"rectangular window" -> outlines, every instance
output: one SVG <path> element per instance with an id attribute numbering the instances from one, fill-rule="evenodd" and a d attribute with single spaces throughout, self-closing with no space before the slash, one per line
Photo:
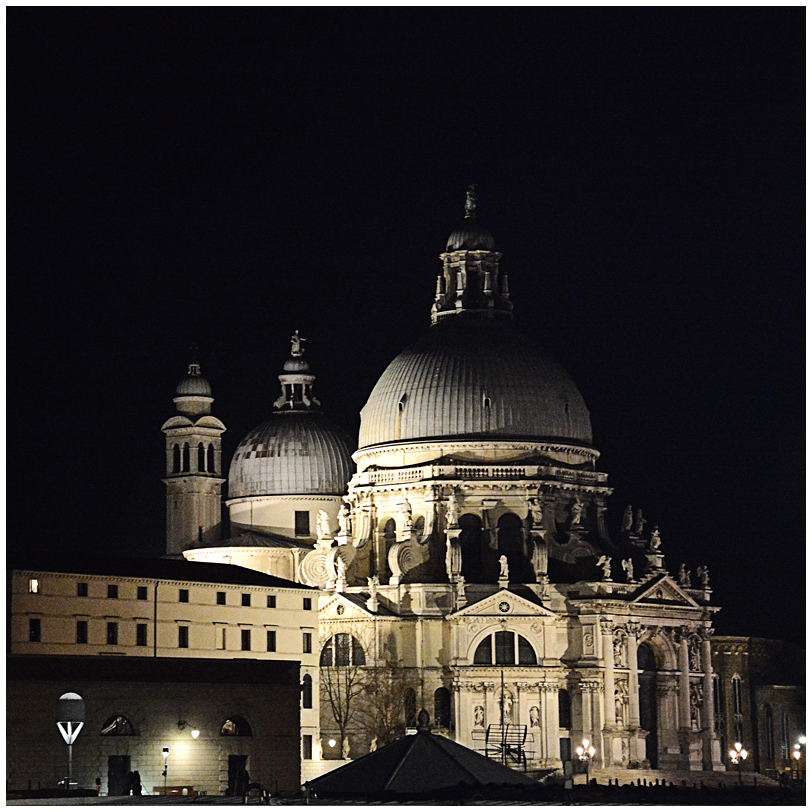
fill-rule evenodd
<path id="1" fill-rule="evenodd" d="M 268 630 L 266 634 L 267 642 L 267 651 L 272 652 L 276 651 L 276 630 Z"/>
<path id="2" fill-rule="evenodd" d="M 41 618 L 29 618 L 29 642 L 41 642 Z"/>
<path id="3" fill-rule="evenodd" d="M 189 648 L 189 626 L 178 626 L 178 648 Z"/>
<path id="4" fill-rule="evenodd" d="M 147 586 L 137 586 L 137 600 L 148 600 L 148 595 Z"/>
<path id="5" fill-rule="evenodd" d="M 138 623 L 136 626 L 136 646 L 144 647 L 147 646 L 147 623 Z"/>
<path id="6" fill-rule="evenodd" d="M 241 598 L 241 605 L 245 607 L 251 607 L 251 593 L 242 593 Z"/>
<path id="7" fill-rule="evenodd" d="M 312 760 L 312 735 L 303 735 L 302 740 L 302 758 L 305 760 Z"/>
<path id="8" fill-rule="evenodd" d="M 107 597 L 110 599 L 118 599 L 118 585 L 114 584 L 108 584 L 107 589 Z"/>
<path id="9" fill-rule="evenodd" d="M 88 584 L 85 582 L 77 582 L 77 596 L 84 597 L 88 596 Z"/>
<path id="10" fill-rule="evenodd" d="M 251 651 L 251 629 L 241 629 L 241 650 L 246 651 Z"/>
<path id="11" fill-rule="evenodd" d="M 107 641 L 107 645 L 118 645 L 118 622 L 108 622 L 107 625 L 106 637 Z"/>
<path id="12" fill-rule="evenodd" d="M 216 649 L 221 650 L 226 650 L 226 628 L 215 626 L 215 639 Z"/>
<path id="13" fill-rule="evenodd" d="M 76 644 L 88 644 L 88 621 L 84 620 L 78 620 L 76 623 Z"/>
<path id="14" fill-rule="evenodd" d="M 38 579 L 29 579 L 29 593 L 35 594 L 39 592 L 40 588 L 40 584 Z"/>
<path id="15" fill-rule="evenodd" d="M 179 596 L 178 601 L 184 603 L 189 603 L 189 589 L 179 589 Z"/>
<path id="16" fill-rule="evenodd" d="M 312 599 L 308 597 L 304 598 L 303 599 L 303 609 L 306 610 L 311 610 L 312 608 Z"/>
<path id="17" fill-rule="evenodd" d="M 310 536 L 310 516 L 309 511 L 295 511 L 295 536 Z"/>
<path id="18" fill-rule="evenodd" d="M 226 593 L 222 591 L 218 591 L 216 594 L 216 605 L 226 605 Z"/>
<path id="19" fill-rule="evenodd" d="M 268 595 L 267 598 L 267 608 L 276 608 L 276 596 L 274 595 Z"/>
<path id="20" fill-rule="evenodd" d="M 303 653 L 312 653 L 312 632 L 303 632 Z"/>

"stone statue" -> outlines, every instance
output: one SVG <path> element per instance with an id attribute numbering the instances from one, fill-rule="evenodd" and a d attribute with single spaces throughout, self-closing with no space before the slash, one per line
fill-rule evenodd
<path id="1" fill-rule="evenodd" d="M 319 509 L 317 519 L 317 529 L 319 538 L 327 538 L 331 537 L 330 521 L 327 512 Z"/>
<path id="2" fill-rule="evenodd" d="M 689 647 L 689 663 L 691 671 L 697 672 L 701 671 L 701 659 L 699 647 L 695 642 Z"/>
<path id="3" fill-rule="evenodd" d="M 642 509 L 638 509 L 635 516 L 634 535 L 638 536 L 642 536 L 643 532 L 644 525 L 646 524 L 646 520 L 643 517 Z"/>
<path id="4" fill-rule="evenodd" d="M 543 522 L 543 511 L 538 499 L 531 499 L 529 502 L 529 507 L 532 519 L 532 523 L 534 527 L 542 526 Z"/>
<path id="5" fill-rule="evenodd" d="M 625 510 L 622 522 L 622 532 L 625 533 L 629 532 L 631 530 L 633 517 L 633 510 L 630 504 Z"/>
<path id="6" fill-rule="evenodd" d="M 654 526 L 652 530 L 649 548 L 651 552 L 655 552 L 660 549 L 661 540 L 659 531 L 658 526 Z"/>
<path id="7" fill-rule="evenodd" d="M 704 589 L 709 589 L 709 571 L 707 566 L 701 565 L 697 570 L 697 575 L 700 586 Z"/>
<path id="8" fill-rule="evenodd" d="M 603 580 L 607 581 L 611 580 L 611 557 L 604 555 L 599 558 L 597 562 L 597 567 L 602 567 L 603 571 Z"/>
<path id="9" fill-rule="evenodd" d="M 409 531 L 413 529 L 412 507 L 408 499 L 404 497 L 404 500 L 401 506 L 401 514 L 403 521 L 403 529 Z"/>
<path id="10" fill-rule="evenodd" d="M 530 709 L 530 727 L 539 727 L 539 708 L 536 706 L 532 706 Z"/>
<path id="11" fill-rule="evenodd" d="M 342 757 L 345 761 L 349 759 L 350 745 L 349 738 L 344 738 L 342 745 Z"/>
<path id="12" fill-rule="evenodd" d="M 622 567 L 627 576 L 628 582 L 632 582 L 634 580 L 633 575 L 633 562 L 631 558 L 622 561 Z"/>
<path id="13" fill-rule="evenodd" d="M 468 186 L 466 194 L 465 213 L 466 218 L 476 217 L 477 211 L 477 205 L 478 199 L 476 190 L 478 185 L 472 184 Z"/>
<path id="14" fill-rule="evenodd" d="M 291 355 L 294 357 L 301 357 L 304 353 L 304 348 L 302 345 L 306 339 L 300 337 L 298 329 L 297 329 L 291 339 Z"/>
<path id="15" fill-rule="evenodd" d="M 459 510 L 455 494 L 452 493 L 448 499 L 446 507 L 446 527 L 453 527 L 458 525 L 459 515 Z"/>
<path id="16" fill-rule="evenodd" d="M 617 723 L 622 724 L 624 720 L 624 697 L 619 688 L 615 688 L 615 719 Z"/>
<path id="17" fill-rule="evenodd" d="M 373 736 L 372 740 L 371 740 L 369 748 L 369 752 L 373 752 L 377 750 L 378 744 L 378 740 L 377 736 Z"/>
<path id="18" fill-rule="evenodd" d="M 509 724 L 511 719 L 514 701 L 511 693 L 505 690 L 500 693 L 500 700 L 502 724 Z"/>
<path id="19" fill-rule="evenodd" d="M 346 584 L 346 564 L 341 556 L 337 554 L 336 559 L 336 577 L 337 583 Z M 341 548 L 337 548 L 337 550 Z"/>
<path id="20" fill-rule="evenodd" d="M 684 563 L 680 565 L 677 576 L 680 586 L 687 588 L 691 588 L 691 582 L 690 575 L 687 570 Z"/>
<path id="21" fill-rule="evenodd" d="M 571 508 L 572 526 L 576 526 L 580 525 L 582 512 L 583 512 L 583 504 L 580 499 L 576 498 Z"/>
<path id="22" fill-rule="evenodd" d="M 371 597 L 376 597 L 378 588 L 380 586 L 380 582 L 378 576 L 373 576 L 367 579 L 369 589 Z"/>
<path id="23" fill-rule="evenodd" d="M 509 578 L 508 560 L 506 555 L 501 555 L 499 559 L 500 571 L 499 580 L 508 580 Z"/>
<path id="24" fill-rule="evenodd" d="M 482 706 L 477 705 L 474 709 L 474 725 L 478 727 L 484 727 L 484 710 Z"/>
<path id="25" fill-rule="evenodd" d="M 614 665 L 621 668 L 625 666 L 624 653 L 624 647 L 623 638 L 614 635 L 612 642 L 613 646 Z"/>
<path id="26" fill-rule="evenodd" d="M 466 601 L 465 588 L 465 581 L 464 576 L 460 575 L 457 581 L 455 586 L 456 596 L 458 601 Z"/>
<path id="27" fill-rule="evenodd" d="M 350 510 L 346 502 L 344 502 L 338 514 L 339 534 L 343 536 L 347 536 L 351 535 L 351 517 Z"/>

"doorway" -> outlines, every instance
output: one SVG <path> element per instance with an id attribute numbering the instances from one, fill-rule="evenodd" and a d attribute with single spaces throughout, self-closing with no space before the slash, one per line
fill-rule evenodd
<path id="1" fill-rule="evenodd" d="M 244 793 L 247 789 L 248 782 L 245 777 L 247 764 L 247 755 L 228 755 L 228 785 L 226 795 L 232 797 L 238 794 Z"/>
<path id="2" fill-rule="evenodd" d="M 129 790 L 130 756 L 126 755 L 108 756 L 108 796 L 122 796 L 129 795 Z"/>

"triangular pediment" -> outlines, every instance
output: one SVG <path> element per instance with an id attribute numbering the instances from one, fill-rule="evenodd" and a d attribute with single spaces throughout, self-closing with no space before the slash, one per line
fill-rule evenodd
<path id="1" fill-rule="evenodd" d="M 699 609 L 699 604 L 690 596 L 667 574 L 662 574 L 647 584 L 643 585 L 640 592 L 629 602 L 632 604 L 673 605 L 688 606 Z"/>
<path id="2" fill-rule="evenodd" d="M 497 617 L 513 616 L 558 617 L 555 613 L 541 605 L 538 598 L 531 600 L 507 589 L 500 590 L 453 613 L 448 617 L 461 618 L 476 616 Z"/>
<path id="3" fill-rule="evenodd" d="M 319 621 L 337 620 L 366 619 L 377 616 L 365 607 L 365 602 L 359 597 L 355 595 L 351 597 L 338 592 L 319 608 Z"/>

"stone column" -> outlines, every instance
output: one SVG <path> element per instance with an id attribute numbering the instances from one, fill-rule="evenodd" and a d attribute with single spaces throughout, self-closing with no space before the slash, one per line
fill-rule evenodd
<path id="1" fill-rule="evenodd" d="M 608 732 L 616 728 L 615 707 L 615 673 L 614 669 L 613 624 L 611 620 L 602 617 L 600 623 L 603 645 L 602 644 L 604 672 L 604 692 L 603 713 L 604 719 L 602 743 L 602 764 L 605 768 L 612 765 L 612 735 Z"/>
<path id="2" fill-rule="evenodd" d="M 581 725 L 582 739 L 589 739 L 592 744 L 594 744 L 594 738 L 592 734 L 592 695 L 591 684 L 582 681 L 580 686 L 581 704 Z"/>
<path id="3" fill-rule="evenodd" d="M 678 717 L 679 729 L 690 730 L 690 672 L 688 642 L 689 630 L 685 627 L 680 627 L 679 634 L 678 666 L 679 670 L 679 698 Z"/>
<path id="4" fill-rule="evenodd" d="M 544 705 L 546 709 L 546 722 L 545 735 L 547 743 L 547 757 L 552 765 L 560 765 L 559 731 L 560 725 L 558 714 L 558 694 L 559 686 L 555 683 L 546 683 L 541 685 L 544 693 Z"/>
<path id="5" fill-rule="evenodd" d="M 715 729 L 714 708 L 714 690 L 710 640 L 713 630 L 707 627 L 700 630 L 701 640 L 701 662 L 703 673 L 703 697 L 701 711 L 702 747 L 702 765 L 704 770 L 722 770 L 719 744 Z"/>
<path id="6" fill-rule="evenodd" d="M 639 728 L 640 724 L 639 691 L 639 684 L 637 660 L 637 636 L 640 630 L 640 625 L 631 621 L 626 626 L 627 636 L 626 640 L 627 654 L 627 662 L 629 677 L 629 728 Z"/>

